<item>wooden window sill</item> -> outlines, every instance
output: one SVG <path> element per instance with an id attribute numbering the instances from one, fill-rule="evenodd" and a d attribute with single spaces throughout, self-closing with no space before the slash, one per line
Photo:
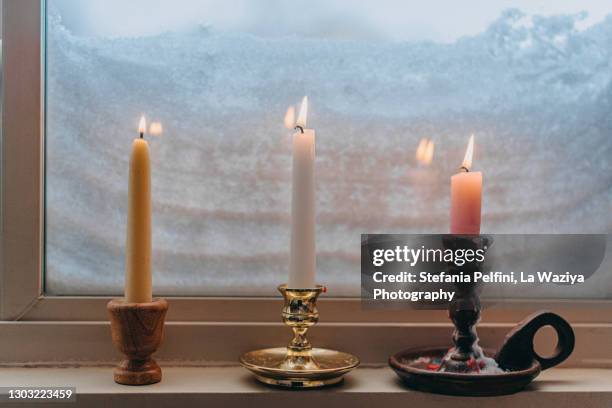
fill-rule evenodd
<path id="1" fill-rule="evenodd" d="M 402 386 L 393 372 L 388 368 L 360 368 L 348 375 L 343 385 L 320 390 L 312 390 L 300 392 L 281 390 L 261 385 L 242 367 L 163 367 L 165 377 L 161 383 L 142 387 L 123 386 L 113 383 L 111 367 L 48 368 L 0 368 L 0 386 L 40 387 L 45 386 L 75 386 L 77 391 L 77 403 L 53 403 L 54 407 L 105 407 L 142 406 L 169 407 L 214 406 L 233 407 L 256 406 L 275 407 L 350 406 L 354 407 L 397 404 L 433 407 L 481 406 L 486 402 L 495 402 L 494 407 L 568 407 L 595 408 L 612 406 L 612 369 L 551 369 L 544 372 L 524 391 L 513 395 L 500 397 L 456 397 L 435 395 L 412 391 Z M 21 407 L 26 406 L 22 403 L 1 405 Z"/>

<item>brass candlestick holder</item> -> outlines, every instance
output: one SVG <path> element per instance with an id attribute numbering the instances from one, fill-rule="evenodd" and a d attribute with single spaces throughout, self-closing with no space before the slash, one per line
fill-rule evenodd
<path id="1" fill-rule="evenodd" d="M 107 304 L 111 325 L 112 340 L 115 346 L 127 357 L 117 365 L 114 371 L 114 379 L 117 383 L 127 385 L 144 385 L 153 384 L 162 380 L 162 370 L 151 356 L 158 348 L 163 338 L 165 316 L 169 305 L 166 300 L 159 298 L 147 303 L 129 303 L 121 299 L 113 299 Z"/>
<path id="2" fill-rule="evenodd" d="M 297 389 L 319 387 L 338 383 L 343 380 L 343 376 L 359 364 L 358 358 L 350 354 L 333 350 L 312 347 L 306 336 L 308 329 L 318 322 L 319 315 L 316 305 L 317 298 L 325 289 L 321 284 L 312 289 L 290 289 L 285 285 L 281 285 L 278 289 L 284 297 L 284 305 L 282 309 L 282 316 L 283 322 L 293 329 L 293 338 L 287 347 L 270 348 L 248 352 L 240 357 L 240 363 L 254 374 L 257 379 L 266 384 Z"/>

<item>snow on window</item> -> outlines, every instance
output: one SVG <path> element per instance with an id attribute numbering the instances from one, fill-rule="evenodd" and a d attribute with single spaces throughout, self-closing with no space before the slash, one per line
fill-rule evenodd
<path id="1" fill-rule="evenodd" d="M 457 22 L 438 15 L 440 7 L 458 8 L 458 2 L 438 1 L 436 8 L 410 9 L 407 3 L 388 0 L 364 2 L 328 1 L 291 2 L 257 1 L 162 1 L 153 9 L 148 2 L 49 0 L 47 22 L 46 243 L 46 291 L 58 295 L 122 293 L 129 150 L 141 113 L 162 124 L 164 135 L 150 139 L 153 170 L 154 290 L 157 294 L 198 295 L 271 295 L 287 278 L 290 219 L 291 160 L 290 133 L 282 124 L 286 109 L 307 94 L 311 102 L 310 124 L 317 130 L 317 280 L 329 286 L 333 295 L 359 295 L 360 233 L 443 233 L 448 231 L 450 177 L 460 165 L 469 134 L 476 135 L 474 168 L 484 172 L 483 233 L 610 233 L 612 186 L 612 16 L 593 6 L 590 14 L 563 9 L 551 0 L 544 14 L 495 6 L 477 13 L 455 10 Z M 419 160 L 415 153 L 422 138 L 435 144 L 431 160 Z M 612 282 L 605 282 L 596 296 L 606 297 L 612 293 Z"/>

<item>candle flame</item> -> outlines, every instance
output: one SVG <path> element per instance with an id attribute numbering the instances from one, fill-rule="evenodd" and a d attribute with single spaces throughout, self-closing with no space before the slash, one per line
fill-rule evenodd
<path id="1" fill-rule="evenodd" d="M 284 126 L 288 129 L 293 129 L 295 126 L 295 110 L 294 106 L 290 105 L 287 109 L 284 120 Z"/>
<path id="2" fill-rule="evenodd" d="M 156 136 L 160 136 L 163 132 L 163 127 L 161 123 L 162 122 L 152 122 L 149 127 L 149 134 Z"/>
<path id="3" fill-rule="evenodd" d="M 468 144 L 463 162 L 461 168 L 465 169 L 465 170 L 469 171 L 472 165 L 473 152 L 474 146 L 474 137 L 473 133 L 470 137 Z"/>
<path id="4" fill-rule="evenodd" d="M 296 127 L 306 128 L 306 125 L 308 109 L 308 97 L 306 96 L 305 95 L 302 101 L 299 113 L 296 123 Z"/>
<path id="5" fill-rule="evenodd" d="M 141 135 L 145 133 L 146 127 L 146 120 L 144 115 L 142 115 L 139 122 L 138 131 Z"/>

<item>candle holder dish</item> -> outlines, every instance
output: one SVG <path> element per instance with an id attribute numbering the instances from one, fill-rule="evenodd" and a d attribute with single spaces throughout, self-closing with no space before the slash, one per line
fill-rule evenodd
<path id="1" fill-rule="evenodd" d="M 317 297 L 326 290 L 323 286 L 319 285 L 312 289 L 290 289 L 285 285 L 281 285 L 278 289 L 284 297 L 284 305 L 282 309 L 282 321 L 293 330 L 293 338 L 288 346 L 250 351 L 240 357 L 240 363 L 254 374 L 256 379 L 266 384 L 296 389 L 321 387 L 338 383 L 342 381 L 345 374 L 359 365 L 358 358 L 350 354 L 333 350 L 312 347 L 306 336 L 308 329 L 318 322 L 319 315 L 316 305 Z"/>
<path id="2" fill-rule="evenodd" d="M 129 385 L 145 385 L 157 383 L 162 380 L 162 370 L 151 356 L 158 348 L 163 338 L 165 316 L 169 305 L 166 300 L 159 298 L 147 303 L 129 303 L 121 299 L 113 299 L 106 305 L 110 318 L 113 344 L 127 357 L 117 365 L 114 371 L 114 381 L 120 384 Z"/>
<path id="3" fill-rule="evenodd" d="M 508 394 L 518 392 L 528 384 L 543 370 L 561 363 L 572 353 L 575 341 L 573 330 L 567 321 L 558 315 L 547 311 L 541 311 L 527 317 L 509 332 L 499 350 L 482 349 L 478 344 L 476 325 L 480 318 L 480 310 L 479 285 L 473 283 L 474 272 L 481 270 L 481 262 L 467 263 L 461 268 L 449 263 L 449 272 L 453 274 L 462 272 L 472 275 L 471 283 L 456 283 L 456 298 L 449 304 L 449 316 L 455 328 L 452 338 L 454 346 L 450 350 L 445 347 L 435 347 L 415 348 L 402 351 L 389 358 L 389 365 L 409 387 L 422 391 L 453 395 L 487 396 Z M 534 351 L 533 342 L 536 332 L 544 326 L 552 326 L 557 333 L 558 339 L 555 355 L 549 358 L 543 358 Z M 445 248 L 456 249 L 487 249 L 492 243 L 491 238 L 484 236 L 444 236 L 443 243 Z"/>

